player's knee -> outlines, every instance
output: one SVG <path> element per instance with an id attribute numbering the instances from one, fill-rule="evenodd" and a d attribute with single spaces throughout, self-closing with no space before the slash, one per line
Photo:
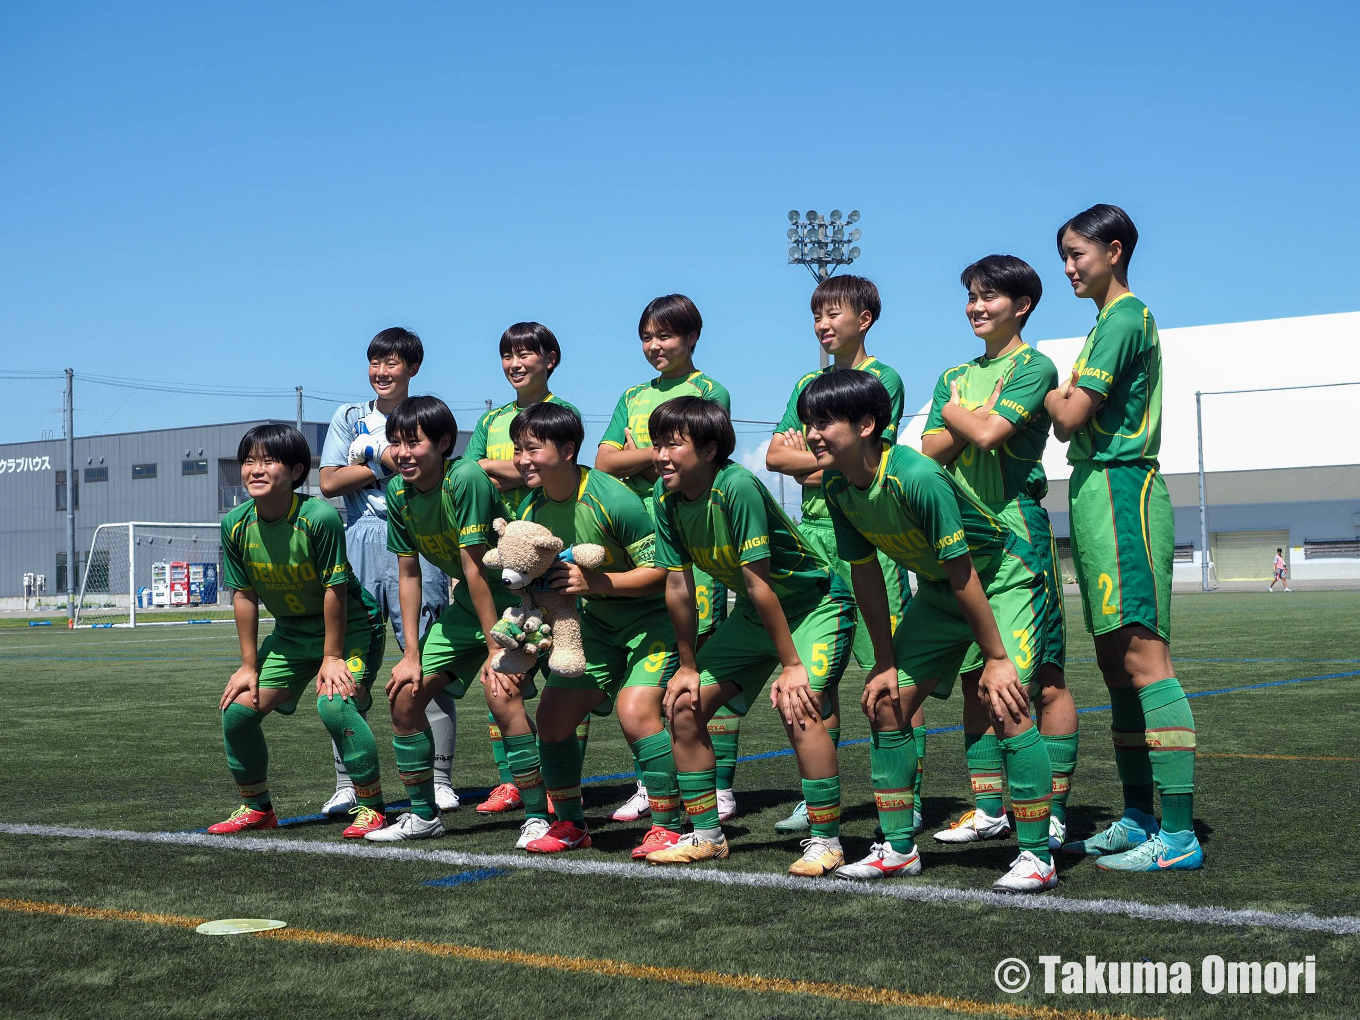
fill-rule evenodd
<path id="1" fill-rule="evenodd" d="M 352 706 L 347 702 L 338 697 L 332 698 L 326 695 L 320 695 L 317 704 L 318 713 L 323 725 L 331 736 L 338 741 L 344 736 L 347 720 L 347 716 Z"/>

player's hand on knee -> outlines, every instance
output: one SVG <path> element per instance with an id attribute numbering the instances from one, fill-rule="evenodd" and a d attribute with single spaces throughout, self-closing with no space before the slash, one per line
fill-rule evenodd
<path id="1" fill-rule="evenodd" d="M 1013 664 L 1009 658 L 987 660 L 978 682 L 978 691 L 980 698 L 997 724 L 1008 722 L 1019 724 L 1028 718 L 1029 711 L 1028 698 Z"/>
<path id="2" fill-rule="evenodd" d="M 819 718 L 820 714 L 806 669 L 800 665 L 783 667 L 771 688 L 771 703 L 788 727 L 806 728 L 809 719 Z"/>
<path id="3" fill-rule="evenodd" d="M 896 667 L 876 664 L 867 678 L 861 701 L 862 709 L 867 718 L 874 719 L 884 703 L 888 705 L 896 717 L 901 718 L 901 696 Z"/>
<path id="4" fill-rule="evenodd" d="M 346 701 L 357 694 L 352 675 L 344 660 L 338 656 L 326 656 L 323 660 L 317 676 L 317 696 L 327 696 L 332 700 L 337 693 L 341 696 L 342 701 Z"/>
<path id="5" fill-rule="evenodd" d="M 663 701 L 663 707 L 667 719 L 672 720 L 676 710 L 698 712 L 700 701 L 699 697 L 701 683 L 699 673 L 694 669 L 681 666 L 667 683 L 666 691 Z"/>
<path id="6" fill-rule="evenodd" d="M 393 667 L 390 679 L 384 687 L 390 703 L 394 703 L 400 694 L 403 688 L 410 687 L 412 695 L 419 690 L 422 677 L 422 670 L 418 659 L 413 660 L 404 656 Z"/>
<path id="7" fill-rule="evenodd" d="M 258 709 L 259 699 L 258 689 L 259 675 L 257 669 L 243 665 L 235 671 L 226 686 L 220 701 L 220 710 L 225 711 L 228 706 L 233 703 L 244 693 L 249 693 L 251 705 Z"/>
<path id="8" fill-rule="evenodd" d="M 511 698 L 518 695 L 525 678 L 525 674 L 513 674 L 503 673 L 494 669 L 491 665 L 492 656 L 488 656 L 480 669 L 480 678 L 486 692 L 490 697 Z"/>

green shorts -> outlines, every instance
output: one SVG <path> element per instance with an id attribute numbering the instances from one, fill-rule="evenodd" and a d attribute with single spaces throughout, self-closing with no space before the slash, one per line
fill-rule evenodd
<path id="1" fill-rule="evenodd" d="M 1017 534 L 1029 541 L 1035 562 L 1041 566 L 1044 580 L 1046 613 L 1042 630 L 1043 648 L 1041 663 L 1055 666 L 1060 670 L 1065 669 L 1065 607 L 1059 560 L 1048 514 L 1040 503 L 1022 496 L 1017 502 L 1018 513 L 1008 511 L 1002 518 Z"/>
<path id="2" fill-rule="evenodd" d="M 697 663 L 703 685 L 731 682 L 740 689 L 726 705 L 738 715 L 745 716 L 779 664 L 779 656 L 752 603 L 743 598 L 733 613 L 698 652 Z M 788 616 L 788 623 L 796 650 L 808 673 L 812 689 L 819 692 L 838 686 L 850 655 L 855 623 L 855 605 L 847 595 L 837 593 L 823 597 L 808 610 Z M 831 713 L 831 698 L 823 698 L 823 717 Z"/>
<path id="3" fill-rule="evenodd" d="M 602 691 L 608 698 L 593 710 L 595 715 L 609 715 L 621 689 L 632 687 L 664 688 L 678 666 L 675 636 L 669 617 L 664 607 L 643 619 L 623 620 L 613 624 L 584 611 L 581 617 L 582 641 L 588 665 L 584 674 L 578 677 L 564 677 L 552 672 L 548 676 L 545 687 L 574 690 Z"/>
<path id="4" fill-rule="evenodd" d="M 853 586 L 850 564 L 839 557 L 835 542 L 834 527 L 829 519 L 809 520 L 805 518 L 799 525 L 799 532 L 804 541 L 827 560 L 836 575 L 853 597 Z M 894 633 L 912 596 L 908 572 L 893 561 L 884 552 L 878 551 L 878 561 L 884 580 L 889 603 L 890 621 Z M 874 660 L 872 642 L 862 614 L 856 610 L 857 624 L 853 642 L 853 653 L 860 667 L 871 668 Z"/>
<path id="5" fill-rule="evenodd" d="M 480 669 L 487 656 L 487 643 L 480 624 L 475 615 L 455 598 L 427 630 L 420 646 L 422 675 L 427 676 L 441 673 L 451 677 L 446 688 L 455 699 L 463 697 L 469 686 L 480 680 Z M 535 670 L 527 677 L 523 695 L 526 700 L 536 697 L 537 689 L 533 680 Z"/>
<path id="6" fill-rule="evenodd" d="M 948 699 L 959 675 L 982 668 L 983 655 L 947 581 L 922 581 L 893 639 L 900 687 L 932 679 L 939 681 L 930 694 L 935 698 Z M 980 575 L 1007 654 L 1025 686 L 1040 666 L 1045 615 L 1045 590 L 1041 573 L 1032 568 L 1020 551 L 1024 543 L 1018 543 L 1014 550 L 1007 550 Z"/>
<path id="7" fill-rule="evenodd" d="M 1104 464 L 1081 460 L 1073 466 L 1069 487 L 1071 549 L 1088 631 L 1097 636 L 1131 625 L 1143 625 L 1168 642 L 1171 638 L 1170 599 L 1174 551 L 1174 514 L 1165 483 L 1157 468 L 1150 463 Z"/>
<path id="8" fill-rule="evenodd" d="M 276 622 L 274 630 L 261 641 L 258 652 L 260 688 L 287 688 L 291 698 L 276 710 L 285 715 L 292 715 L 306 687 L 317 676 L 323 657 L 324 638 L 292 630 L 282 623 Z M 359 688 L 357 703 L 360 712 L 366 712 L 372 703 L 370 689 L 383 660 L 385 645 L 385 629 L 381 616 L 375 613 L 364 619 L 351 619 L 345 635 L 346 664 Z"/>

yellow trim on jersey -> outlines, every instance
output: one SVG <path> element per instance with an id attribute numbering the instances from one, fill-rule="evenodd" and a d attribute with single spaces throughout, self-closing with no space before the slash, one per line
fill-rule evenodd
<path id="1" fill-rule="evenodd" d="M 614 441 L 602 440 L 599 445 L 606 446 L 620 450 L 624 450 L 625 446 Z"/>
<path id="2" fill-rule="evenodd" d="M 877 553 L 863 559 L 854 559 L 845 561 L 853 565 L 864 565 L 872 562 L 876 562 L 877 558 Z"/>
<path id="3" fill-rule="evenodd" d="M 948 431 L 947 427 L 943 428 L 934 429 L 923 431 L 922 437 L 938 434 Z"/>
<path id="4" fill-rule="evenodd" d="M 1122 300 L 1135 297 L 1132 291 L 1128 291 L 1108 303 L 1105 307 L 1100 310 L 1098 320 L 1103 320 L 1108 314 L 1111 309 Z"/>
<path id="5" fill-rule="evenodd" d="M 588 479 L 588 469 L 584 467 L 579 467 L 580 481 L 575 499 L 579 502 L 584 497 Z"/>
<path id="6" fill-rule="evenodd" d="M 1141 492 L 1139 505 L 1142 535 L 1145 547 L 1145 553 L 1147 557 L 1150 570 L 1156 575 L 1150 545 L 1150 538 L 1148 530 L 1147 511 L 1147 500 L 1148 490 L 1157 472 L 1154 468 L 1149 470 Z"/>

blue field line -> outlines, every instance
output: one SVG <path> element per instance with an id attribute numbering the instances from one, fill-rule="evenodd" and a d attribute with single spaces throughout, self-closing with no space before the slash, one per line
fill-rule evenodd
<path id="1" fill-rule="evenodd" d="M 1308 677 L 1288 679 L 1185 694 L 1187 698 L 1196 698 L 1354 676 L 1360 676 L 1360 670 Z M 737 758 L 738 763 L 743 763 L 793 755 L 793 748 L 783 748 Z M 581 779 L 582 785 L 586 785 L 634 778 L 634 773 L 628 772 Z M 962 725 L 927 729 L 927 736 L 962 731 Z M 1078 714 L 1110 711 L 1111 704 L 1078 708 Z M 841 748 L 869 743 L 869 737 L 843 741 L 839 744 Z"/>
<path id="2" fill-rule="evenodd" d="M 423 886 L 446 888 L 473 883 L 501 876 L 509 873 L 507 869 L 497 868 L 480 868 L 424 882 Z"/>
<path id="3" fill-rule="evenodd" d="M 1360 659 L 1340 659 L 1330 658 L 1316 659 L 1294 658 L 1189 658 L 1174 654 L 1173 658 L 1176 663 L 1191 663 L 1214 664 L 1230 663 L 1253 664 L 1351 664 L 1360 663 Z M 1068 662 L 1095 663 L 1095 658 L 1074 658 L 1067 659 Z"/>

